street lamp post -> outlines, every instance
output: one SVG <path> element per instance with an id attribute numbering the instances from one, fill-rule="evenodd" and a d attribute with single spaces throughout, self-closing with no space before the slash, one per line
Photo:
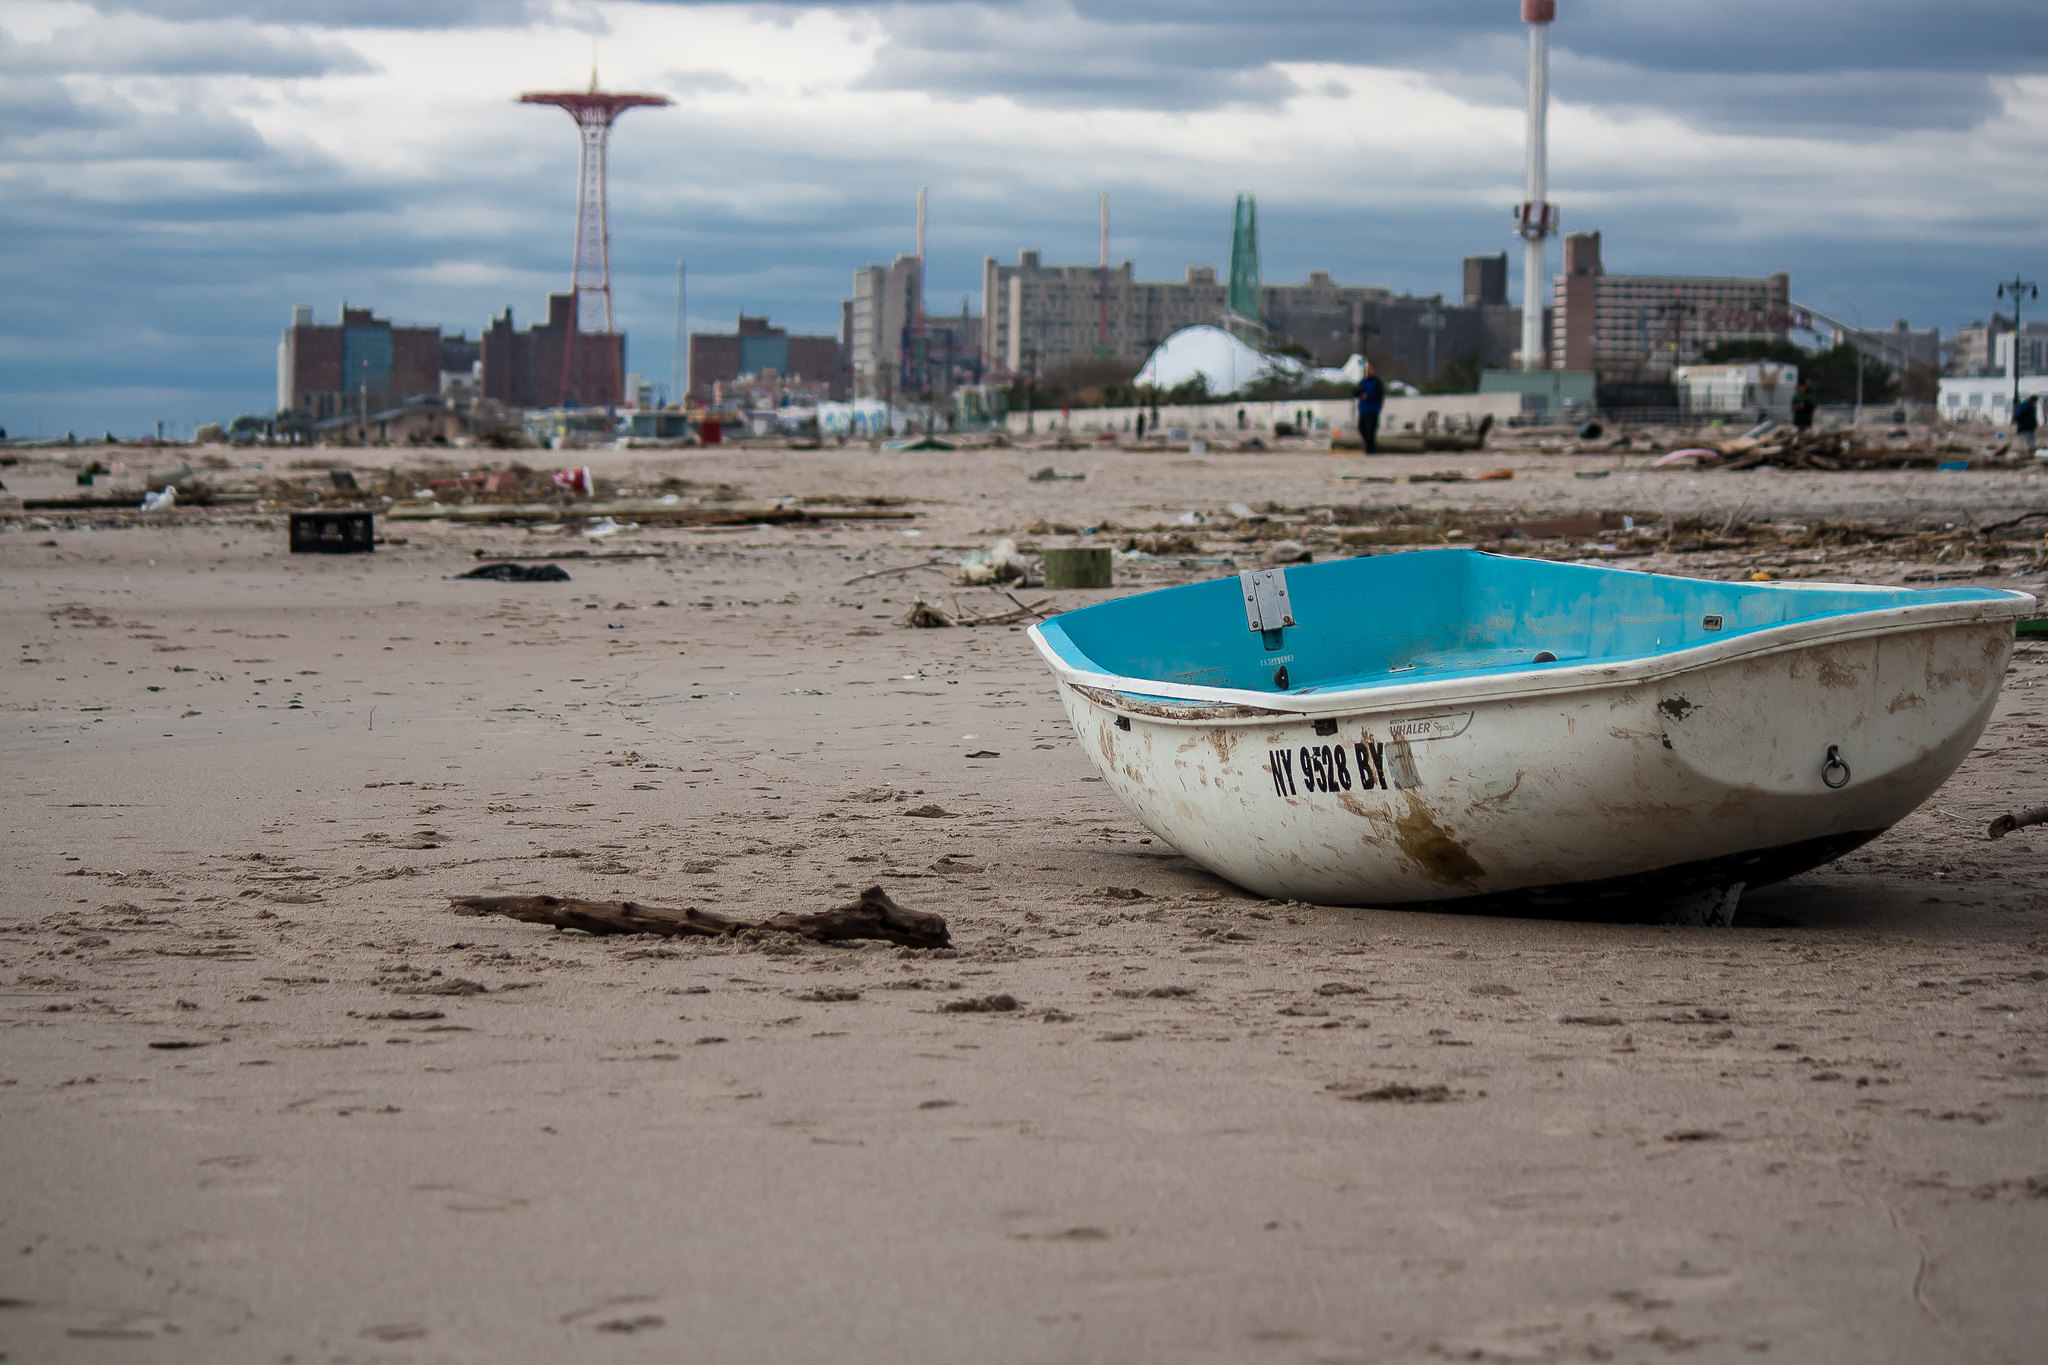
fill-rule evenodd
<path id="1" fill-rule="evenodd" d="M 1427 356 L 1426 377 L 1430 380 L 1436 379 L 1438 334 L 1447 324 L 1446 315 L 1440 310 L 1440 298 L 1432 301 L 1418 319 L 1418 325 L 1427 332 Z"/>
<path id="2" fill-rule="evenodd" d="M 2000 282 L 1997 287 L 1997 298 L 2011 297 L 2014 311 L 2012 353 L 2013 391 L 2009 414 L 2016 414 L 2019 404 L 2020 352 L 2020 323 L 2022 298 L 2038 299 L 2038 287 L 2036 283 L 2024 280 L 2016 275 L 2012 280 Z"/>
<path id="3" fill-rule="evenodd" d="M 1840 296 L 1829 294 L 1824 301 L 1841 303 L 1849 308 L 1854 319 L 1856 331 L 1853 340 L 1847 337 L 1853 353 L 1856 370 L 1857 392 L 1855 414 L 1853 425 L 1859 428 L 1863 419 L 1864 390 L 1863 355 L 1861 348 L 1862 327 L 1859 309 L 1854 302 Z"/>

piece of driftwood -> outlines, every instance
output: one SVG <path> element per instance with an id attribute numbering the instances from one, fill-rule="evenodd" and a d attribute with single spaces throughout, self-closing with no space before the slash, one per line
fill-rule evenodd
<path id="1" fill-rule="evenodd" d="M 2010 813 L 1999 817 L 1991 822 L 1988 829 L 1988 838 L 1995 840 L 2022 828 L 2035 825 L 2048 824 L 2048 806 L 2041 806 L 2022 811 Z"/>
<path id="2" fill-rule="evenodd" d="M 844 581 L 845 586 L 875 578 L 925 569 L 941 569 L 949 571 L 957 567 L 950 561 L 942 559 L 936 559 L 923 562 L 881 569 L 857 575 Z"/>
<path id="3" fill-rule="evenodd" d="M 780 915 L 753 926 L 763 930 L 795 933 L 819 942 L 877 939 L 912 947 L 936 948 L 950 945 L 950 932 L 943 917 L 933 913 L 909 910 L 899 905 L 878 886 L 871 886 L 853 903 L 822 912 Z"/>
<path id="4" fill-rule="evenodd" d="M 1026 603 L 1005 589 L 1001 594 L 1014 604 L 1012 609 L 994 613 L 984 613 L 940 599 L 935 603 L 918 597 L 901 621 L 904 625 L 920 628 L 942 628 L 956 626 L 1009 625 L 1047 616 L 1054 599 L 1046 598 L 1033 603 Z"/>
<path id="5" fill-rule="evenodd" d="M 663 907 L 623 901 L 597 901 L 541 895 L 451 896 L 451 905 L 457 914 L 476 916 L 501 915 L 526 922 L 580 930 L 595 935 L 628 934 L 727 937 L 749 930 L 793 933 L 822 943 L 872 938 L 912 947 L 933 948 L 950 946 L 950 934 L 943 916 L 902 908 L 878 886 L 870 886 L 853 903 L 820 912 L 783 914 L 761 922 L 746 921 L 692 907 Z"/>

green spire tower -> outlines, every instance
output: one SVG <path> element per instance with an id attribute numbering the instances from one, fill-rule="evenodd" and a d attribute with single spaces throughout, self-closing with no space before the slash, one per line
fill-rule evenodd
<path id="1" fill-rule="evenodd" d="M 1227 304 L 1229 330 L 1238 335 L 1262 332 L 1261 284 L 1255 195 L 1242 192 L 1236 199 L 1231 256 L 1230 280 Z"/>

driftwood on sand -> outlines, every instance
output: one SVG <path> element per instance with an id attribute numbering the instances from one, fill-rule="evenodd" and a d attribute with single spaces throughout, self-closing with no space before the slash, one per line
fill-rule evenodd
<path id="1" fill-rule="evenodd" d="M 2042 806 L 2011 813 L 1999 817 L 1990 823 L 1988 833 L 1990 839 L 1996 840 L 2021 828 L 2048 823 L 2048 806 Z"/>
<path id="2" fill-rule="evenodd" d="M 853 903 L 818 912 L 782 914 L 763 921 L 746 921 L 692 907 L 661 907 L 626 901 L 596 901 L 536 894 L 450 897 L 455 913 L 474 916 L 501 915 L 527 922 L 580 930 L 595 935 L 628 934 L 726 937 L 750 930 L 793 933 L 822 943 L 872 938 L 911 947 L 934 948 L 950 946 L 950 934 L 943 916 L 902 908 L 878 886 L 870 886 Z"/>

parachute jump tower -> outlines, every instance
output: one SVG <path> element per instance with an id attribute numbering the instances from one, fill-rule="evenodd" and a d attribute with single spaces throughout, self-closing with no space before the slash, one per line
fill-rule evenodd
<path id="1" fill-rule="evenodd" d="M 576 334 L 582 332 L 609 334 L 616 331 L 609 257 L 608 193 L 606 154 L 610 128 L 622 111 L 634 107 L 671 105 L 666 96 L 603 92 L 598 89 L 595 67 L 586 92 L 533 92 L 520 95 L 519 102 L 563 108 L 579 126 L 580 145 L 578 212 L 572 272 L 572 324 L 563 349 L 563 394 L 570 394 Z"/>

